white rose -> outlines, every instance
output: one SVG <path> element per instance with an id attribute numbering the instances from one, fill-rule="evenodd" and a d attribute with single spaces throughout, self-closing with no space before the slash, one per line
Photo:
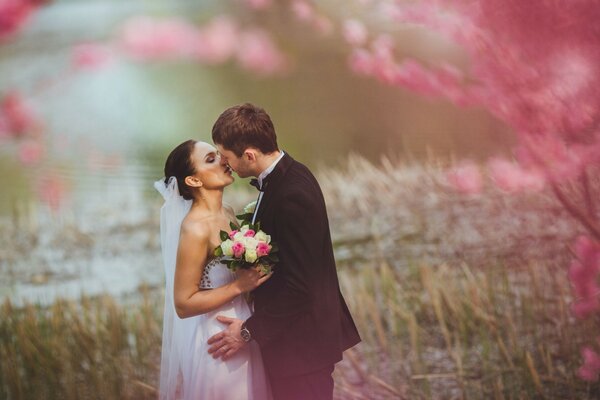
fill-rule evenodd
<path id="1" fill-rule="evenodd" d="M 254 213 L 256 206 L 257 201 L 253 201 L 244 207 L 244 213 Z"/>
<path id="2" fill-rule="evenodd" d="M 228 239 L 223 242 L 222 242 L 220 246 L 222 250 L 224 255 L 229 257 L 233 256 L 233 252 L 232 248 L 233 244 L 233 241 L 229 239 Z"/>
<path id="3" fill-rule="evenodd" d="M 254 237 L 256 240 L 264 242 L 268 244 L 271 242 L 271 237 L 262 231 L 260 231 L 256 233 Z"/>
<path id="4" fill-rule="evenodd" d="M 257 253 L 255 249 L 253 248 L 246 248 L 245 257 L 245 261 L 252 263 L 256 261 L 258 257 L 257 258 Z"/>
<path id="5" fill-rule="evenodd" d="M 259 241 L 255 238 L 251 237 L 246 237 L 242 239 L 242 241 L 246 249 L 251 249 L 255 251 Z"/>
<path id="6" fill-rule="evenodd" d="M 233 240 L 236 241 L 243 241 L 244 237 L 244 232 L 240 231 L 238 231 L 234 236 Z"/>

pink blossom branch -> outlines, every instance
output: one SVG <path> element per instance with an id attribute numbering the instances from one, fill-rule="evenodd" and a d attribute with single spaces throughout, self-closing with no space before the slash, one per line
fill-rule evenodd
<path id="1" fill-rule="evenodd" d="M 588 168 L 585 168 L 581 176 L 582 184 L 584 191 L 584 197 L 587 207 L 588 213 L 591 218 L 596 219 L 597 217 L 596 212 L 595 205 L 592 199 L 591 187 L 589 177 L 589 173 Z"/>
<path id="2" fill-rule="evenodd" d="M 582 223 L 585 228 L 593 235 L 596 240 L 600 240 L 600 229 L 596 226 L 594 222 L 589 219 L 584 212 L 583 212 L 572 203 L 568 199 L 558 186 L 558 183 L 553 181 L 551 184 L 552 189 L 557 198 L 568 212 L 577 220 Z"/>

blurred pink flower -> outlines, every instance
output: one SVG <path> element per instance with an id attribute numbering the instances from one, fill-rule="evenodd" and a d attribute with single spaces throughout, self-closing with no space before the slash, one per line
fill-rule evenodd
<path id="1" fill-rule="evenodd" d="M 195 43 L 194 52 L 194 56 L 200 61 L 212 64 L 217 64 L 222 63 L 230 59 L 235 53 L 237 48 L 239 35 L 239 29 L 236 22 L 228 16 L 219 16 L 214 18 L 206 25 L 201 30 L 198 39 Z"/>
<path id="2" fill-rule="evenodd" d="M 249 229 L 244 233 L 244 237 L 254 237 L 255 235 L 256 234 L 254 230 L 250 229 Z"/>
<path id="3" fill-rule="evenodd" d="M 291 9 L 293 13 L 298 20 L 306 22 L 312 20 L 315 16 L 314 7 L 305 0 L 294 0 L 291 5 Z"/>
<path id="4" fill-rule="evenodd" d="M 598 281 L 600 270 L 600 245 L 588 237 L 584 236 L 579 236 L 576 241 L 574 248 L 576 259 L 572 261 L 569 269 L 568 276 L 572 284 L 575 300 L 572 309 L 573 313 L 579 318 L 583 319 L 600 310 L 600 288 L 598 285 Z"/>
<path id="5" fill-rule="evenodd" d="M 233 230 L 229 233 L 229 237 L 232 241 L 234 238 L 235 234 L 237 234 L 239 230 Z"/>
<path id="6" fill-rule="evenodd" d="M 363 23 L 357 20 L 353 19 L 349 19 L 344 22 L 343 27 L 343 34 L 345 39 L 350 45 L 355 46 L 360 46 L 364 45 L 367 40 L 368 34 L 367 30 Z"/>
<path id="7" fill-rule="evenodd" d="M 143 61 L 152 60 L 176 60 L 181 58 L 190 57 L 196 50 L 200 35 L 199 30 L 194 26 L 180 19 L 174 18 L 160 20 L 144 16 L 135 17 L 126 22 L 122 30 L 120 39 L 121 45 L 125 53 L 132 57 Z"/>
<path id="8" fill-rule="evenodd" d="M 392 84 L 396 78 L 398 69 L 398 67 L 394 59 L 393 51 L 394 47 L 393 41 L 389 35 L 379 35 L 376 39 L 372 41 L 371 46 L 373 66 L 371 73 L 382 82 L 388 84 Z"/>
<path id="9" fill-rule="evenodd" d="M 391 82 L 408 88 L 422 95 L 430 96 L 434 94 L 435 80 L 433 73 L 424 67 L 418 62 L 411 59 L 407 59 L 399 65 L 395 72 L 397 72 Z"/>
<path id="10" fill-rule="evenodd" d="M 0 41 L 5 39 L 21 28 L 33 12 L 38 6 L 39 1 L 25 0 L 0 0 Z"/>
<path id="11" fill-rule="evenodd" d="M 15 136 L 20 136 L 31 131 L 37 126 L 38 122 L 30 105 L 26 103 L 22 96 L 17 91 L 12 91 L 5 95 L 0 101 L 0 117 L 5 120 L 4 124 L 8 126 L 8 131 Z"/>
<path id="12" fill-rule="evenodd" d="M 10 137 L 10 125 L 6 117 L 1 114 L 0 115 L 0 140 L 6 138 Z"/>
<path id="13" fill-rule="evenodd" d="M 38 163 L 42 158 L 45 152 L 45 148 L 39 141 L 30 139 L 25 141 L 19 145 L 18 155 L 20 162 L 26 166 L 31 166 Z"/>
<path id="14" fill-rule="evenodd" d="M 64 180 L 56 175 L 49 175 L 41 178 L 41 179 L 38 183 L 38 187 L 37 189 L 39 198 L 44 202 L 49 205 L 52 210 L 56 211 L 60 209 L 66 197 L 66 188 Z"/>
<path id="15" fill-rule="evenodd" d="M 356 73 L 362 75 L 371 75 L 374 68 L 374 63 L 373 58 L 370 52 L 366 50 L 362 49 L 354 49 L 350 57 L 349 62 L 351 69 Z"/>
<path id="16" fill-rule="evenodd" d="M 522 145 L 518 149 L 517 155 L 520 163 L 527 166 L 535 166 L 544 170 L 547 176 L 556 181 L 560 181 L 578 176 L 583 170 L 586 164 L 592 161 L 594 156 L 593 152 L 598 150 L 598 146 L 592 146 L 594 136 L 590 134 L 589 138 L 591 143 L 587 145 L 575 144 L 567 145 L 566 141 L 556 135 L 547 133 L 547 134 L 530 135 L 522 134 L 520 138 Z M 595 142 L 598 143 L 598 138 L 595 138 Z"/>
<path id="17" fill-rule="evenodd" d="M 77 69 L 84 70 L 96 70 L 105 67 L 114 61 L 112 53 L 109 47 L 105 45 L 94 43 L 83 43 L 73 47 L 72 52 L 72 57 L 71 61 L 73 66 Z"/>
<path id="18" fill-rule="evenodd" d="M 545 179 L 542 173 L 534 169 L 530 170 L 525 169 L 515 163 L 499 158 L 493 158 L 489 161 L 488 166 L 492 180 L 501 189 L 508 192 L 516 192 L 525 190 L 536 191 L 541 190 L 545 184 Z"/>
<path id="19" fill-rule="evenodd" d="M 241 67 L 245 69 L 260 75 L 268 75 L 280 72 L 284 70 L 286 61 L 284 57 L 272 41 L 270 37 L 263 30 L 257 29 L 253 29 L 245 32 L 241 34 L 237 55 L 238 61 Z"/>
<path id="20" fill-rule="evenodd" d="M 588 347 L 584 347 L 581 352 L 584 362 L 584 364 L 579 368 L 578 373 L 579 377 L 584 380 L 592 382 L 598 380 L 598 376 L 600 372 L 600 355 L 592 349 Z"/>
<path id="21" fill-rule="evenodd" d="M 243 0 L 244 3 L 249 7 L 258 10 L 267 8 L 272 5 L 272 0 Z"/>
<path id="22" fill-rule="evenodd" d="M 319 33 L 324 36 L 330 35 L 333 31 L 333 24 L 331 20 L 327 17 L 323 15 L 316 15 L 314 18 L 313 23 L 314 29 Z"/>
<path id="23" fill-rule="evenodd" d="M 453 188 L 459 192 L 466 194 L 475 194 L 481 192 L 483 182 L 481 173 L 479 167 L 474 163 L 469 161 L 465 161 L 448 172 L 446 178 Z"/>

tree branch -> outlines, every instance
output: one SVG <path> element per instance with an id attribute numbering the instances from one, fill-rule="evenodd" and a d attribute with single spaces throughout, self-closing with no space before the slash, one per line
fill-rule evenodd
<path id="1" fill-rule="evenodd" d="M 576 220 L 580 221 L 589 232 L 594 236 L 596 240 L 600 240 L 600 230 L 593 221 L 588 218 L 585 214 L 572 203 L 568 200 L 564 193 L 561 191 L 556 182 L 551 182 L 551 186 L 555 195 L 565 208 Z"/>
<path id="2" fill-rule="evenodd" d="M 595 205 L 592 199 L 591 187 L 589 178 L 588 169 L 584 168 L 581 178 L 584 191 L 584 197 L 589 215 L 592 219 L 596 219 L 597 217 Z"/>

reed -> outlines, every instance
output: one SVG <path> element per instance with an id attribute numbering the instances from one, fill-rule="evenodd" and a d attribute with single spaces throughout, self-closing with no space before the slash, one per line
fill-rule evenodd
<path id="1" fill-rule="evenodd" d="M 156 397 L 155 383 L 160 354 L 160 341 L 161 323 L 156 294 L 150 295 L 149 290 L 143 290 L 141 302 L 129 307 L 117 304 L 114 298 L 107 296 L 95 298 L 82 297 L 79 301 L 58 300 L 48 308 L 28 304 L 16 310 L 7 298 L 0 309 L 0 399 L 143 399 Z"/>
<path id="2" fill-rule="evenodd" d="M 538 264 L 530 264 L 519 270 L 498 267 L 476 271 L 463 264 L 462 269 L 444 266 L 414 265 L 421 274 L 400 273 L 391 282 L 387 262 L 379 261 L 342 271 L 341 284 L 364 341 L 347 356 L 336 371 L 340 399 L 349 398 L 344 393 L 357 393 L 370 399 L 406 398 L 411 399 L 446 398 L 481 399 L 563 399 L 567 398 L 594 399 L 600 392 L 600 384 L 591 385 L 580 380 L 575 373 L 581 361 L 578 349 L 583 343 L 593 341 L 599 325 L 591 322 L 584 326 L 563 313 L 565 299 L 559 293 L 568 293 L 568 283 L 561 272 Z M 381 338 L 380 323 L 386 327 Z M 528 290 L 532 285 L 537 285 L 537 290 Z M 385 290 L 392 284 L 395 290 Z M 352 376 L 363 376 L 360 380 Z"/>
<path id="3" fill-rule="evenodd" d="M 564 312 L 568 284 L 558 271 L 548 270 L 544 265 L 530 264 L 518 271 L 505 268 L 473 269 L 466 265 L 459 267 L 413 265 L 414 271 L 395 271 L 384 259 L 339 270 L 341 285 L 363 339 L 361 344 L 347 353 L 335 373 L 337 399 L 422 399 L 435 398 L 508 399 L 531 398 L 562 399 L 566 398 L 591 399 L 600 391 L 600 386 L 583 383 L 575 374 L 580 362 L 579 346 L 592 341 L 599 327 L 592 321 L 583 327 Z M 48 308 L 29 304 L 17 309 L 6 299 L 0 310 L 0 397 L 8 399 L 142 399 L 155 397 L 160 353 L 162 301 L 160 291 L 143 290 L 139 301 L 122 305 L 109 296 L 83 297 L 77 301 L 58 300 Z"/>

